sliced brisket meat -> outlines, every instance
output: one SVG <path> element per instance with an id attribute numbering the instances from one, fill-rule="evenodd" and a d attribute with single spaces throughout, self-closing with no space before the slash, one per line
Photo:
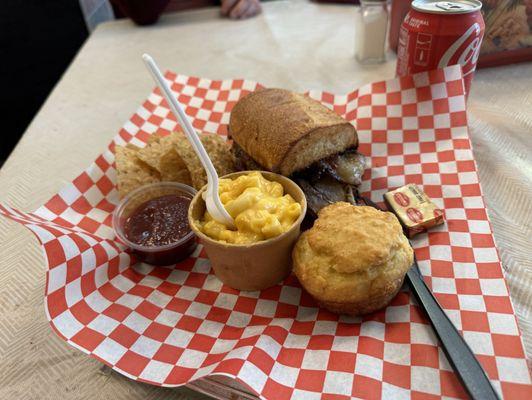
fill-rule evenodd
<path id="1" fill-rule="evenodd" d="M 360 185 L 362 181 L 362 176 L 366 167 L 365 157 L 359 153 L 354 149 L 349 149 L 340 154 L 334 155 L 325 159 L 318 161 L 319 168 L 324 170 L 335 179 L 341 182 L 351 185 Z"/>
<path id="2" fill-rule="evenodd" d="M 359 153 L 353 148 L 341 153 L 316 162 L 309 167 L 290 176 L 301 188 L 305 194 L 310 215 L 314 219 L 322 208 L 330 204 L 341 201 L 345 201 L 355 205 L 362 204 L 356 187 L 361 183 L 361 178 L 365 168 L 365 157 Z M 232 151 L 236 161 L 235 164 L 238 170 L 264 170 L 264 168 L 260 165 L 240 147 L 237 143 L 233 142 Z"/>

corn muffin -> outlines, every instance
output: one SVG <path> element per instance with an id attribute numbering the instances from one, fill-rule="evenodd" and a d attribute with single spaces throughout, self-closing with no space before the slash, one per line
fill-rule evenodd
<path id="1" fill-rule="evenodd" d="M 324 307 L 333 312 L 341 314 L 358 315 L 367 314 L 384 307 L 393 299 L 402 285 L 405 274 L 413 262 L 413 251 L 395 215 L 365 206 L 354 206 L 345 202 L 339 202 L 326 207 L 320 211 L 313 227 L 301 235 L 293 250 L 294 272 L 305 289 Z"/>

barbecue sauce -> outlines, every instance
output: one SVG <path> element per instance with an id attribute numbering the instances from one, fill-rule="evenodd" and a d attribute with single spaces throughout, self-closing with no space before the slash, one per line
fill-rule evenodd
<path id="1" fill-rule="evenodd" d="M 145 252 L 137 250 L 147 262 L 159 265 L 171 264 L 188 256 L 195 246 L 195 237 L 191 236 L 188 240 L 174 247 L 170 246 L 180 241 L 192 232 L 188 222 L 187 214 L 191 198 L 183 195 L 165 195 L 150 200 L 138 206 L 126 220 L 124 226 L 124 234 L 128 240 L 139 245 L 147 248 Z"/>

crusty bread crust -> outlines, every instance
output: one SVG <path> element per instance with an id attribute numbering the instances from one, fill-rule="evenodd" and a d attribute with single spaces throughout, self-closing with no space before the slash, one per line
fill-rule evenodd
<path id="1" fill-rule="evenodd" d="M 348 122 L 318 102 L 306 96 L 281 89 L 263 89 L 252 93 L 239 100 L 232 110 L 229 125 L 229 131 L 233 139 L 257 162 L 270 170 L 287 176 L 298 170 L 306 168 L 314 162 L 357 145 L 357 136 L 355 128 Z"/>

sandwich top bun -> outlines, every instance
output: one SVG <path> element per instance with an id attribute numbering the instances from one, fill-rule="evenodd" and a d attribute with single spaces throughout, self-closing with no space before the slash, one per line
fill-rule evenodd
<path id="1" fill-rule="evenodd" d="M 229 131 L 232 138 L 243 150 L 262 166 L 272 171 L 289 177 L 293 172 L 306 168 L 316 161 L 341 152 L 358 144 L 356 129 L 348 122 L 318 102 L 306 96 L 281 89 L 262 89 L 249 94 L 237 102 L 230 115 Z"/>
<path id="2" fill-rule="evenodd" d="M 383 212 L 367 206 L 356 206 L 343 202 L 339 202 L 321 209 L 313 227 L 302 234 L 293 250 L 294 272 L 305 289 L 323 306 L 333 312 L 354 315 L 366 314 L 386 306 L 396 294 L 402 285 L 404 277 L 413 262 L 413 251 L 395 215 L 389 212 Z"/>

